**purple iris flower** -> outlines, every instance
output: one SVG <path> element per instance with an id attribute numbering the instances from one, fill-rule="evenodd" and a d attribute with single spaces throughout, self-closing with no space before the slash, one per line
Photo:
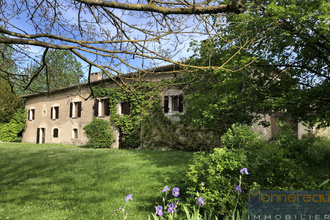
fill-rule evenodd
<path id="1" fill-rule="evenodd" d="M 204 201 L 202 197 L 199 197 L 197 203 L 195 204 L 200 205 L 200 203 L 203 207 L 204 205 Z"/>
<path id="2" fill-rule="evenodd" d="M 180 189 L 178 187 L 174 187 L 172 191 L 172 195 L 176 197 L 178 197 L 180 195 L 179 191 Z"/>
<path id="3" fill-rule="evenodd" d="M 162 210 L 162 206 L 157 206 L 156 209 L 155 215 L 157 215 L 162 216 L 163 214 Z"/>
<path id="4" fill-rule="evenodd" d="M 162 191 L 163 194 L 165 192 L 166 194 L 169 190 L 170 192 L 170 188 L 168 188 L 167 184 Z"/>
<path id="5" fill-rule="evenodd" d="M 235 193 L 242 193 L 242 191 L 240 185 L 239 185 L 235 187 Z"/>
<path id="6" fill-rule="evenodd" d="M 132 200 L 133 199 L 132 196 L 134 195 L 130 194 L 127 196 L 125 196 L 125 201 L 128 202 L 128 200 Z"/>
<path id="7" fill-rule="evenodd" d="M 247 170 L 247 168 L 244 168 L 240 170 L 240 172 L 242 175 L 244 171 L 247 176 L 249 174 Z"/>
<path id="8" fill-rule="evenodd" d="M 178 211 L 175 209 L 175 205 L 176 204 L 173 203 L 169 204 L 168 212 L 171 213 L 174 211 L 174 212 Z"/>

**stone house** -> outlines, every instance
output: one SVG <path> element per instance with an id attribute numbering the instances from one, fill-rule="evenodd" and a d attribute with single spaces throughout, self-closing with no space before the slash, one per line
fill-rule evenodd
<path id="1" fill-rule="evenodd" d="M 25 100 L 25 106 L 27 113 L 26 127 L 23 134 L 22 142 L 33 143 L 56 143 L 80 145 L 88 144 L 88 140 L 84 133 L 83 127 L 92 121 L 93 118 L 101 118 L 105 120 L 110 120 L 109 103 L 107 97 L 94 98 L 90 97 L 91 91 L 91 86 L 114 87 L 118 85 L 110 78 L 102 79 L 102 73 L 92 73 L 90 77 L 90 85 L 86 83 L 79 84 L 63 88 L 60 88 L 50 92 L 41 92 L 22 96 Z M 175 89 L 165 91 L 163 101 L 168 109 L 165 113 L 174 120 L 178 119 L 173 115 L 184 111 L 182 101 L 182 91 Z M 155 74 L 146 78 L 151 81 L 160 81 L 160 80 L 173 77 L 173 73 L 166 73 L 166 71 L 175 69 L 174 65 L 169 65 L 151 69 Z M 127 114 L 130 110 L 128 104 L 118 100 L 117 109 L 117 113 L 123 115 Z M 121 144 L 121 137 L 120 130 L 114 126 L 114 133 L 116 141 L 112 147 L 119 148 Z M 137 73 L 130 73 L 133 75 Z"/>
<path id="2" fill-rule="evenodd" d="M 49 93 L 47 92 L 42 92 L 23 96 L 26 102 L 25 107 L 28 113 L 27 115 L 26 128 L 23 134 L 23 138 L 22 142 L 35 143 L 56 143 L 80 145 L 88 144 L 88 140 L 84 133 L 83 127 L 92 121 L 93 118 L 101 118 L 105 120 L 110 120 L 109 103 L 109 99 L 106 97 L 90 98 L 91 86 L 114 87 L 118 85 L 110 78 L 102 79 L 102 73 L 93 73 L 90 77 L 90 84 L 84 83 L 58 89 Z M 175 122 L 179 122 L 178 114 L 183 114 L 185 110 L 183 103 L 183 92 L 179 89 L 172 88 L 161 93 L 161 101 L 164 115 Z M 266 139 L 271 139 L 278 133 L 279 127 L 276 120 L 277 116 L 265 116 L 265 119 L 270 122 L 270 127 L 263 127 L 257 124 L 253 124 L 253 130 L 259 132 L 262 137 Z M 176 67 L 173 64 L 152 69 L 153 73 L 146 78 L 151 81 L 159 81 L 177 76 L 170 72 Z M 128 104 L 118 99 L 117 108 L 117 114 L 123 115 L 128 114 L 130 110 Z M 121 148 L 121 131 L 115 126 L 113 126 L 116 141 L 112 147 L 117 148 Z M 304 131 L 305 127 L 299 124 L 296 130 L 297 135 L 301 138 L 306 131 Z"/>

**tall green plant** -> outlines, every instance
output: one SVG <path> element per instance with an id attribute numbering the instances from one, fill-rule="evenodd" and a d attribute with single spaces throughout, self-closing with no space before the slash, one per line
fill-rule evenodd
<path id="1" fill-rule="evenodd" d="M 91 122 L 83 128 L 85 131 L 86 135 L 89 140 L 90 145 L 95 148 L 111 148 L 112 145 L 115 141 L 115 139 L 113 131 L 111 126 L 110 126 L 108 121 L 101 119 L 93 119 L 93 121 Z"/>
<path id="2" fill-rule="evenodd" d="M 25 127 L 25 120 L 26 116 L 25 111 L 24 109 L 19 109 L 16 113 L 15 112 L 9 122 L 1 124 L 0 125 L 0 141 L 9 142 L 15 141 L 15 140 L 20 133 L 22 132 Z"/>
<path id="3" fill-rule="evenodd" d="M 241 207 L 244 201 L 243 196 L 239 197 L 235 192 L 235 188 L 239 181 L 239 177 L 237 174 L 241 168 L 246 166 L 247 162 L 247 159 L 242 149 L 229 149 L 225 147 L 223 148 L 215 148 L 212 153 L 208 154 L 204 153 L 196 153 L 194 156 L 193 162 L 186 177 L 186 182 L 188 186 L 188 193 L 192 197 L 188 200 L 193 202 L 197 194 L 205 199 L 205 203 L 208 204 L 204 207 L 205 211 L 211 212 L 219 216 L 224 216 L 229 215 L 236 205 L 239 199 L 239 207 Z M 247 185 L 242 186 L 244 190 L 248 189 Z"/>

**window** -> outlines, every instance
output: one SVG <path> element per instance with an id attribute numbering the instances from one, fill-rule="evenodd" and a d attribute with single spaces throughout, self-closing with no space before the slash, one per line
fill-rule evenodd
<path id="1" fill-rule="evenodd" d="M 53 136 L 54 138 L 58 138 L 59 130 L 58 128 L 54 128 L 53 131 Z"/>
<path id="2" fill-rule="evenodd" d="M 94 104 L 94 116 L 97 117 L 104 116 L 108 116 L 110 115 L 109 106 L 109 99 L 103 99 L 97 100 L 99 99 L 95 99 Z"/>
<path id="3" fill-rule="evenodd" d="M 51 107 L 51 118 L 52 120 L 60 118 L 59 117 L 59 106 L 53 106 L 55 107 Z"/>
<path id="4" fill-rule="evenodd" d="M 35 109 L 29 109 L 28 112 L 28 119 L 29 121 L 33 121 L 35 118 Z"/>
<path id="5" fill-rule="evenodd" d="M 68 117 L 73 118 L 77 118 L 81 117 L 81 110 L 82 112 L 81 106 L 81 102 L 71 102 L 70 105 L 70 116 Z"/>
<path id="6" fill-rule="evenodd" d="M 126 102 L 122 102 L 124 103 L 121 103 L 121 114 L 124 115 L 129 115 L 130 113 L 130 103 Z"/>
<path id="7" fill-rule="evenodd" d="M 164 98 L 164 113 L 179 112 L 183 112 L 183 96 L 181 93 L 180 95 L 166 96 Z"/>
<path id="8" fill-rule="evenodd" d="M 77 139 L 78 137 L 78 129 L 74 128 L 76 129 L 73 129 L 72 138 Z"/>

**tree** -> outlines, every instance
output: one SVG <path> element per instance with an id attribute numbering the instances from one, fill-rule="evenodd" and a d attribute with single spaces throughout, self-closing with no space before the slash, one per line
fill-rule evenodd
<path id="1" fill-rule="evenodd" d="M 26 73 L 31 78 L 35 76 L 35 79 L 32 81 L 28 91 L 20 89 L 25 87 L 19 87 L 21 95 L 32 92 L 50 91 L 58 88 L 65 87 L 81 83 L 83 80 L 84 82 L 82 67 L 81 63 L 77 61 L 76 57 L 69 51 L 61 50 L 55 50 L 51 49 L 47 54 L 45 58 L 45 66 L 40 72 L 37 76 L 34 75 L 38 68 L 37 64 L 33 63 L 25 69 Z"/>
<path id="2" fill-rule="evenodd" d="M 72 53 L 91 67 L 96 67 L 109 76 L 120 76 L 124 73 L 134 71 L 143 71 L 147 68 L 163 63 L 172 63 L 187 66 L 178 61 L 177 53 L 184 49 L 184 42 L 188 39 L 196 37 L 208 37 L 217 34 L 212 30 L 213 26 L 210 22 L 208 15 L 213 14 L 220 16 L 225 13 L 240 13 L 242 6 L 240 0 L 222 1 L 184 1 L 178 0 L 168 1 L 156 0 L 146 1 L 140 0 L 130 3 L 122 3 L 118 1 L 72 0 L 68 2 L 63 0 L 47 1 L 10 0 L 1 2 L 1 22 L 4 26 L 0 31 L 3 35 L 0 39 L 0 43 L 11 45 L 16 52 L 22 56 L 23 66 L 27 61 L 39 64 L 31 76 L 37 76 L 47 64 L 46 56 L 51 49 L 72 51 Z M 42 48 L 37 55 L 43 53 L 42 58 L 38 60 L 30 51 Z M 30 77 L 26 84 L 27 88 L 35 77 Z M 122 86 L 120 79 L 117 85 Z M 116 80 L 121 78 L 112 78 Z"/>
<path id="3" fill-rule="evenodd" d="M 217 126 L 222 125 L 226 127 L 232 122 L 248 123 L 257 119 L 253 113 L 270 113 L 280 111 L 288 111 L 296 122 L 303 121 L 311 125 L 330 126 L 330 92 L 329 88 L 330 82 L 329 63 L 330 51 L 329 16 L 330 3 L 323 0 L 304 1 L 300 0 L 282 1 L 247 1 L 243 4 L 247 7 L 244 13 L 237 15 L 230 15 L 225 19 L 220 20 L 214 16 L 214 23 L 225 22 L 227 24 L 217 27 L 222 34 L 192 47 L 196 54 L 191 58 L 199 64 L 210 68 L 208 72 L 195 72 L 188 74 L 187 79 L 191 83 L 186 86 L 188 111 L 195 116 L 190 120 L 196 124 Z M 200 93 L 200 99 L 193 94 Z"/>
<path id="4" fill-rule="evenodd" d="M 20 76 L 17 72 L 15 61 L 13 59 L 13 50 L 8 46 L 0 43 L 0 49 L 1 51 L 0 56 L 1 56 L 0 63 L 0 123 L 4 123 L 9 122 L 12 117 L 17 110 L 22 107 L 22 100 L 18 97 L 16 95 L 14 88 L 14 82 Z"/>
<path id="5" fill-rule="evenodd" d="M 15 140 L 18 134 L 24 129 L 25 125 L 25 116 L 26 116 L 22 99 L 17 96 L 14 89 L 14 80 L 21 76 L 20 74 L 15 74 L 17 69 L 15 63 L 13 59 L 13 50 L 9 47 L 3 44 L 0 44 L 1 51 L 0 68 L 0 141 L 11 141 Z"/>
<path id="6" fill-rule="evenodd" d="M 0 79 L 0 124 L 3 123 L 9 122 L 12 117 L 17 110 L 22 107 L 23 102 L 20 98 L 16 96 L 16 94 L 12 92 L 11 88 L 7 81 Z"/>

